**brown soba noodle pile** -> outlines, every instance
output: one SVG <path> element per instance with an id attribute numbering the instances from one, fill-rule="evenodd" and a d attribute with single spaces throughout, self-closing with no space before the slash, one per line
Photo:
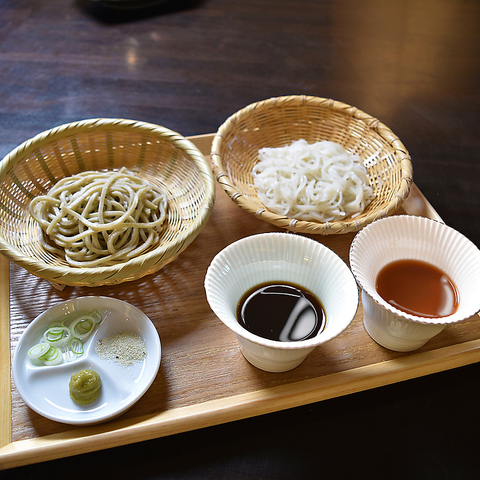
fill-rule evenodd
<path id="1" fill-rule="evenodd" d="M 77 267 L 104 267 L 127 261 L 138 256 L 159 243 L 160 232 L 166 217 L 167 197 L 157 186 L 124 169 L 107 172 L 88 171 L 64 178 L 55 184 L 47 194 L 36 197 L 30 204 L 30 212 L 43 231 L 42 243 L 47 250 L 63 257 L 69 265 Z"/>

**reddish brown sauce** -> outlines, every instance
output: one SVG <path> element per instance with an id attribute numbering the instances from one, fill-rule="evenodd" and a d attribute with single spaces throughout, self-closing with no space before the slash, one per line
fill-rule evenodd
<path id="1" fill-rule="evenodd" d="M 421 261 L 409 259 L 395 261 L 385 266 L 379 273 L 376 280 L 376 290 L 383 299 L 396 308 L 410 314 L 423 317 L 444 317 L 455 313 L 458 307 L 459 299 L 458 290 L 450 278 L 440 269 L 428 263 Z"/>

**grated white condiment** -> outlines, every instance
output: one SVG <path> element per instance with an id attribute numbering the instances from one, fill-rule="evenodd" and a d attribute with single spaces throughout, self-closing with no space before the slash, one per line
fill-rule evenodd
<path id="1" fill-rule="evenodd" d="M 141 361 L 147 356 L 147 348 L 142 338 L 134 332 L 125 330 L 99 340 L 95 348 L 95 352 L 100 358 L 117 363 L 123 366 L 129 366 Z"/>

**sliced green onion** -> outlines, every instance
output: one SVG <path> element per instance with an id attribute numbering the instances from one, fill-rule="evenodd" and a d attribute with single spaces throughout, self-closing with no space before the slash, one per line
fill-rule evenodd
<path id="1" fill-rule="evenodd" d="M 40 343 L 30 348 L 28 352 L 28 357 L 31 359 L 37 359 L 46 354 L 50 348 L 50 345 L 49 345 L 45 343 Z"/>
<path id="2" fill-rule="evenodd" d="M 63 362 L 63 357 L 61 352 L 58 348 L 54 347 L 50 347 L 46 354 L 42 355 L 44 356 L 39 357 L 39 360 L 43 361 L 45 365 L 51 366 L 52 365 L 57 365 Z"/>
<path id="3" fill-rule="evenodd" d="M 62 321 L 61 323 L 64 327 L 66 324 L 66 323 L 70 322 L 72 319 L 72 315 L 67 315 Z"/>
<path id="4" fill-rule="evenodd" d="M 58 321 L 55 321 L 51 323 L 48 328 L 51 329 L 49 328 L 56 327 L 62 327 L 63 325 L 63 323 Z"/>
<path id="5" fill-rule="evenodd" d="M 77 338 L 83 340 L 87 338 L 94 330 L 96 325 L 94 320 L 91 316 L 87 315 L 79 318 L 72 322 L 70 326 L 71 333 Z"/>
<path id="6" fill-rule="evenodd" d="M 103 321 L 103 317 L 97 310 L 90 312 L 89 316 L 93 319 L 96 325 L 98 325 L 102 323 Z"/>
<path id="7" fill-rule="evenodd" d="M 79 338 L 73 337 L 70 342 L 70 349 L 75 355 L 79 356 L 83 355 L 84 352 L 83 343 Z"/>
<path id="8" fill-rule="evenodd" d="M 73 315 L 69 315 L 61 321 L 53 321 L 44 333 L 42 342 L 33 346 L 28 352 L 28 356 L 33 363 L 41 366 L 41 361 L 46 365 L 56 365 L 66 361 L 71 361 L 84 354 L 84 341 L 90 336 L 97 326 L 103 322 L 103 317 L 98 311 L 94 310 L 87 315 L 82 315 L 72 321 Z M 70 326 L 66 325 L 70 322 Z"/>
<path id="9" fill-rule="evenodd" d="M 50 345 L 54 346 L 59 347 L 67 343 L 71 336 L 70 328 L 63 326 L 54 326 L 49 328 L 48 328 L 43 337 L 44 341 Z"/>

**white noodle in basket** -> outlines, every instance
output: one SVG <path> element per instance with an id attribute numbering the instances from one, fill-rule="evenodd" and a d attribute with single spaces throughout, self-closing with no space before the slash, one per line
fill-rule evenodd
<path id="1" fill-rule="evenodd" d="M 251 171 L 259 198 L 267 209 L 277 214 L 300 220 L 324 222 L 342 220 L 349 216 L 353 218 L 361 213 L 374 197 L 373 190 L 369 184 L 367 171 L 358 156 L 349 154 L 341 145 L 330 141 L 321 141 L 311 144 L 302 138 L 285 147 L 271 148 L 263 148 L 259 150 L 259 161 Z"/>

